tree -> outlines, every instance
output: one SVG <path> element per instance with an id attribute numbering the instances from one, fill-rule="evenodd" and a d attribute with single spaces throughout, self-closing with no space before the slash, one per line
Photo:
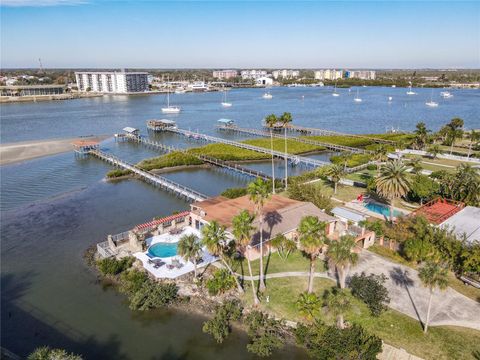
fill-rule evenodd
<path id="1" fill-rule="evenodd" d="M 325 294 L 325 304 L 330 312 L 337 318 L 337 327 L 340 329 L 344 329 L 344 314 L 351 309 L 351 304 L 350 299 L 345 290 L 332 289 L 332 291 L 327 291 Z"/>
<path id="2" fill-rule="evenodd" d="M 288 187 L 288 162 L 287 141 L 287 128 L 289 123 L 293 121 L 292 115 L 288 112 L 284 112 L 280 117 L 279 119 L 282 124 L 283 122 L 284 130 L 284 137 L 285 141 L 284 145 L 285 149 L 285 189 L 289 188 Z"/>
<path id="3" fill-rule="evenodd" d="M 255 214 L 260 220 L 260 271 L 259 290 L 264 291 L 266 286 L 265 285 L 264 277 L 263 258 L 263 226 L 264 220 L 263 211 L 263 207 L 265 203 L 270 197 L 268 189 L 268 184 L 261 179 L 262 178 L 258 178 L 253 182 L 249 183 L 247 188 L 247 192 L 249 195 L 249 199 L 254 203 L 255 207 Z"/>
<path id="4" fill-rule="evenodd" d="M 197 278 L 197 260 L 201 253 L 202 247 L 197 236 L 193 234 L 189 234 L 191 235 L 186 235 L 182 236 L 178 243 L 177 250 L 178 254 L 182 257 L 187 261 L 191 261 L 194 266 L 194 278 Z"/>
<path id="5" fill-rule="evenodd" d="M 386 280 L 386 276 L 382 274 L 380 275 L 370 274 L 368 277 L 363 271 L 361 275 L 356 274 L 352 276 L 349 282 L 349 286 L 353 295 L 363 301 L 368 307 L 373 316 L 378 316 L 387 309 L 387 305 L 390 301 L 387 288 L 384 285 Z"/>
<path id="6" fill-rule="evenodd" d="M 271 355 L 274 350 L 282 348 L 284 345 L 284 326 L 283 322 L 270 317 L 266 314 L 259 311 L 253 311 L 246 316 L 247 333 L 250 339 L 250 343 L 246 346 L 248 351 L 263 357 L 267 357 Z"/>
<path id="7" fill-rule="evenodd" d="M 343 168 L 339 165 L 334 164 L 330 166 L 327 172 L 327 175 L 334 184 L 334 194 L 338 193 L 337 192 L 337 186 L 339 181 L 345 176 L 345 172 Z"/>
<path id="8" fill-rule="evenodd" d="M 173 283 L 158 283 L 152 280 L 148 280 L 143 283 L 142 287 L 130 297 L 130 308 L 133 310 L 138 310 L 143 311 L 162 307 L 170 304 L 176 300 L 178 295 L 178 287 Z"/>
<path id="9" fill-rule="evenodd" d="M 289 255 L 298 248 L 295 242 L 282 234 L 279 234 L 273 238 L 270 242 L 273 247 L 277 249 L 277 253 L 281 259 L 286 260 L 287 260 Z"/>
<path id="10" fill-rule="evenodd" d="M 416 130 L 414 131 L 415 137 L 415 142 L 416 148 L 421 149 L 425 148 L 427 144 L 428 140 L 428 133 L 432 131 L 426 128 L 426 124 L 423 122 L 418 122 L 416 126 Z"/>
<path id="11" fill-rule="evenodd" d="M 413 179 L 410 190 L 409 196 L 415 200 L 420 200 L 420 204 L 423 205 L 423 201 L 431 199 L 435 195 L 437 194 L 440 189 L 440 187 L 438 183 L 427 176 L 419 174 L 417 174 Z"/>
<path id="12" fill-rule="evenodd" d="M 441 145 L 435 144 L 428 148 L 428 152 L 432 159 L 436 159 L 439 154 L 442 154 L 442 150 L 440 146 Z"/>
<path id="13" fill-rule="evenodd" d="M 242 308 L 237 300 L 229 300 L 220 305 L 216 306 L 215 311 L 215 315 L 209 320 L 203 323 L 202 332 L 212 335 L 217 342 L 218 343 L 222 343 L 228 336 L 231 332 L 231 321 L 236 321 L 240 319 L 242 314 Z"/>
<path id="14" fill-rule="evenodd" d="M 460 118 L 453 118 L 447 126 L 447 143 L 450 144 L 450 154 L 452 154 L 455 141 L 463 136 L 463 132 L 462 127 L 463 129 L 464 121 Z"/>
<path id="15" fill-rule="evenodd" d="M 442 290 L 446 289 L 448 285 L 448 272 L 447 268 L 443 266 L 433 262 L 428 261 L 420 270 L 418 274 L 420 279 L 425 287 L 428 287 L 430 291 L 430 295 L 428 304 L 427 315 L 424 327 L 424 333 L 427 333 L 428 330 L 432 299 L 434 290 L 438 287 L 441 291 Z"/>
<path id="16" fill-rule="evenodd" d="M 327 255 L 332 263 L 333 263 L 337 271 L 339 279 L 340 288 L 345 288 L 346 275 L 351 265 L 355 265 L 358 260 L 358 254 L 352 252 L 355 246 L 355 239 L 349 235 L 341 236 L 339 240 L 330 241 L 328 248 Z"/>
<path id="17" fill-rule="evenodd" d="M 413 157 L 409 162 L 408 165 L 412 167 L 412 171 L 410 171 L 414 174 L 420 174 L 423 169 L 421 165 L 421 161 L 422 161 L 421 157 L 415 156 L 417 157 Z"/>
<path id="18" fill-rule="evenodd" d="M 296 306 L 300 314 L 307 320 L 312 320 L 318 316 L 320 312 L 321 305 L 321 301 L 316 294 L 312 293 L 305 292 L 300 294 L 298 299 L 296 302 Z"/>
<path id="19" fill-rule="evenodd" d="M 380 164 L 380 163 L 385 161 L 388 159 L 387 156 L 388 152 L 387 147 L 383 144 L 379 144 L 374 150 L 373 159 L 377 162 L 376 167 L 377 165 L 377 171 L 379 170 Z"/>
<path id="20" fill-rule="evenodd" d="M 204 226 L 202 230 L 202 236 L 203 234 L 202 243 L 212 255 L 219 257 L 232 276 L 233 276 L 237 285 L 237 288 L 240 293 L 244 293 L 244 291 L 240 284 L 237 277 L 230 266 L 227 261 L 227 254 L 229 250 L 230 245 L 225 232 L 225 228 L 216 221 L 211 221 L 208 225 Z"/>
<path id="21" fill-rule="evenodd" d="M 401 161 L 395 160 L 387 163 L 381 167 L 379 176 L 375 180 L 376 190 L 379 195 L 389 200 L 390 204 L 390 218 L 393 222 L 393 200 L 405 196 L 408 192 L 411 186 L 407 176 L 406 168 Z"/>
<path id="22" fill-rule="evenodd" d="M 297 230 L 299 234 L 299 243 L 302 250 L 308 257 L 310 261 L 310 267 L 308 287 L 308 293 L 313 293 L 313 286 L 315 262 L 325 244 L 326 236 L 325 231 L 326 227 L 326 223 L 319 220 L 318 217 L 312 216 L 304 216 L 301 220 Z"/>
<path id="23" fill-rule="evenodd" d="M 279 120 L 275 114 L 270 114 L 265 118 L 265 122 L 268 127 L 269 127 L 270 131 L 270 135 L 271 155 L 272 177 L 272 193 L 276 194 L 275 193 L 275 167 L 274 163 L 273 146 L 273 128 L 275 125 Z"/>
<path id="24" fill-rule="evenodd" d="M 242 252 L 246 252 L 245 251 L 251 242 L 252 234 L 254 228 L 252 225 L 254 219 L 254 215 L 252 215 L 246 210 L 242 210 L 238 215 L 234 217 L 232 221 L 233 227 L 233 234 L 239 247 Z M 252 288 L 254 305 L 257 306 L 259 302 L 256 292 L 255 286 L 252 274 L 251 262 L 249 256 L 246 256 L 248 267 L 249 273 L 251 280 L 251 286 Z"/>
<path id="25" fill-rule="evenodd" d="M 427 236 L 418 236 L 409 238 L 405 243 L 404 242 L 403 251 L 406 256 L 408 260 L 413 261 L 419 263 L 428 259 L 430 259 L 436 256 L 436 252 L 434 247 L 430 240 Z"/>
<path id="26" fill-rule="evenodd" d="M 27 359 L 30 360 L 82 360 L 81 356 L 71 353 L 67 353 L 67 351 L 60 349 L 53 349 L 47 346 L 43 346 L 45 347 L 40 347 L 36 349 L 30 354 L 28 355 Z"/>

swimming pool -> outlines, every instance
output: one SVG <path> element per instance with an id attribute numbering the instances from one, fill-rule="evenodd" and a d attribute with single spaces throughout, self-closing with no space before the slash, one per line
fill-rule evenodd
<path id="1" fill-rule="evenodd" d="M 376 213 L 380 214 L 386 217 L 390 217 L 390 211 L 389 206 L 378 203 L 373 202 L 369 202 L 369 203 L 364 204 L 364 207 L 369 210 Z M 403 215 L 403 213 L 399 211 L 394 209 L 393 211 L 393 215 L 394 217 L 398 217 Z"/>
<path id="2" fill-rule="evenodd" d="M 177 255 L 177 244 L 179 243 L 171 243 L 159 242 L 149 247 L 148 252 L 151 256 L 164 258 L 169 257 L 171 257 Z"/>

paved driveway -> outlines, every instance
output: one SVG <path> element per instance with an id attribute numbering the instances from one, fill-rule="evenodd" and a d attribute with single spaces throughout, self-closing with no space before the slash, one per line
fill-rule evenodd
<path id="1" fill-rule="evenodd" d="M 373 253 L 365 250 L 361 252 L 357 265 L 350 270 L 350 274 L 365 272 L 367 274 L 385 274 L 388 278 L 385 284 L 389 291 L 390 299 L 390 307 L 417 319 L 424 321 L 426 316 L 429 294 L 429 290 L 423 286 L 417 274 L 417 271 L 405 266 L 391 262 Z M 430 325 L 451 325 L 467 327 L 480 330 L 480 303 L 470 299 L 450 288 L 443 291 L 436 289 L 433 296 L 430 320 Z"/>

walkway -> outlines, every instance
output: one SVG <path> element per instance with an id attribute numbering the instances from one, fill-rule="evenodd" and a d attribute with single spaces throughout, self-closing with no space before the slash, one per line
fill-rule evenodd
<path id="1" fill-rule="evenodd" d="M 163 188 L 171 191 L 192 201 L 201 201 L 207 199 L 208 197 L 201 193 L 163 177 L 141 169 L 135 165 L 126 162 L 113 155 L 103 152 L 100 150 L 91 150 L 89 153 L 115 166 L 131 171 L 145 180 Z"/>

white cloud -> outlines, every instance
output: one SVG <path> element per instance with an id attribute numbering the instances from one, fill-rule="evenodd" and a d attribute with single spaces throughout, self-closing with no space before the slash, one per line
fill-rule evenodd
<path id="1" fill-rule="evenodd" d="M 88 0 L 0 0 L 0 5 L 8 7 L 42 7 L 51 6 L 72 5 L 79 5 L 88 3 Z"/>

